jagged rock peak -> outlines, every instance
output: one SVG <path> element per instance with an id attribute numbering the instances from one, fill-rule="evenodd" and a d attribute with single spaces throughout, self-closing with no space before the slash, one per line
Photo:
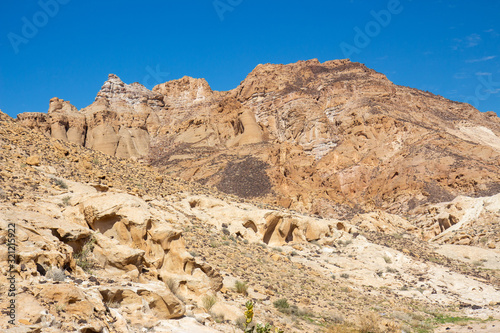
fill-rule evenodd
<path id="1" fill-rule="evenodd" d="M 122 94 L 126 92 L 126 85 L 117 75 L 113 74 L 109 74 L 108 76 L 108 80 L 104 83 L 97 95 L 96 100 L 100 98 L 111 98 L 116 96 L 117 95 Z"/>
<path id="2" fill-rule="evenodd" d="M 123 83 L 123 81 L 116 75 L 111 73 L 109 74 L 108 75 L 108 81 L 120 82 Z"/>
<path id="3" fill-rule="evenodd" d="M 124 103 L 129 106 L 140 104 L 147 104 L 154 107 L 159 107 L 163 106 L 162 100 L 162 96 L 149 90 L 145 87 L 137 82 L 130 84 L 124 83 L 116 74 L 109 74 L 108 79 L 103 85 L 97 95 L 95 101 L 104 101 L 108 103 L 113 110 L 114 104 L 120 103 Z"/>

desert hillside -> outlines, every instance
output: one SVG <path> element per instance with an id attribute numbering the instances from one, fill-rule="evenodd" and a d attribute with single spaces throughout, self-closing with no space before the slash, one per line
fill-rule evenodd
<path id="1" fill-rule="evenodd" d="M 288 332 L 497 332 L 500 322 L 500 119 L 493 113 L 481 113 L 473 107 L 414 89 L 395 85 L 383 75 L 350 60 L 319 61 L 312 60 L 286 65 L 258 65 L 236 89 L 224 92 L 213 91 L 205 80 L 186 77 L 161 84 L 150 91 L 138 83 L 126 84 L 111 73 L 92 104 L 80 110 L 57 97 L 50 100 L 48 113 L 23 113 L 15 120 L 0 112 L 0 204 L 1 308 L 0 328 L 5 332 L 241 332 L 257 324 Z M 254 317 L 248 325 L 245 304 L 252 301 Z M 254 331 L 270 332 L 257 325 Z"/>
<path id="2" fill-rule="evenodd" d="M 111 74 L 98 93 L 94 103 L 79 111 L 68 102 L 55 98 L 51 100 L 48 114 L 27 113 L 18 115 L 18 122 L 30 128 L 37 129 L 50 137 L 71 142 L 121 158 L 143 159 L 160 168 L 163 173 L 217 188 L 222 192 L 255 199 L 323 217 L 350 218 L 357 213 L 380 209 L 393 213 L 411 214 L 418 205 L 454 200 L 457 195 L 476 197 L 493 195 L 500 192 L 500 120 L 494 112 L 482 113 L 467 104 L 454 102 L 433 94 L 393 84 L 382 74 L 348 60 L 337 60 L 321 63 L 315 59 L 287 65 L 258 65 L 237 88 L 226 92 L 213 91 L 205 80 L 186 77 L 158 85 L 151 91 L 137 83 L 125 84 L 115 75 Z"/>

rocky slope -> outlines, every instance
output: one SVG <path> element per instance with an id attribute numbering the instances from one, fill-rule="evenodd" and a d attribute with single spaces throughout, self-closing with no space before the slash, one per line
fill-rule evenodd
<path id="1" fill-rule="evenodd" d="M 500 190 L 500 120 L 493 112 L 481 113 L 469 105 L 451 101 L 429 93 L 393 84 L 383 75 L 350 60 L 338 60 L 321 63 L 315 59 L 287 65 L 258 65 L 237 88 L 226 92 L 213 91 L 205 80 L 186 77 L 158 85 L 151 91 L 136 83 L 127 85 L 114 75 L 110 75 L 92 105 L 77 112 L 68 102 L 52 99 L 48 114 L 20 114 L 17 121 L 28 127 L 40 129 L 49 136 L 84 145 L 117 157 L 144 158 L 170 175 L 216 187 L 223 192 L 249 198 L 257 197 L 266 202 L 326 217 L 351 217 L 357 213 L 380 208 L 393 213 L 412 213 L 417 206 L 453 200 L 458 195 L 477 197 L 497 194 Z"/>
<path id="2" fill-rule="evenodd" d="M 0 113 L 0 256 L 5 263 L 8 257 L 8 223 L 16 224 L 17 260 L 15 267 L 17 314 L 15 327 L 9 324 L 5 312 L 0 322 L 3 332 L 140 332 L 146 329 L 155 332 L 238 332 L 246 300 L 256 301 L 256 322 L 270 322 L 288 332 L 329 332 L 365 330 L 384 332 L 429 331 L 454 317 L 462 317 L 462 321 L 487 327 L 499 323 L 482 321 L 491 318 L 500 319 L 500 279 L 498 263 L 498 234 L 493 232 L 498 224 L 499 197 L 479 198 L 460 198 L 446 204 L 423 205 L 412 220 L 382 211 L 359 214 L 351 220 L 326 219 L 224 194 L 215 189 L 169 177 L 156 167 L 118 158 L 85 148 L 64 138 L 50 139 Z M 457 225 L 443 237 L 457 232 L 486 231 L 472 236 L 469 244 L 483 248 L 436 243 L 454 243 L 435 236 Z M 7 265 L 2 265 L 0 306 L 7 309 Z M 258 171 L 262 162 L 255 157 L 241 157 Z M 430 244 L 421 240 L 420 230 L 427 230 L 425 238 L 434 238 Z M 235 289 L 236 281 L 245 282 L 246 288 Z M 226 178 L 228 189 L 233 184 Z M 470 217 L 487 216 L 484 220 Z"/>
<path id="3" fill-rule="evenodd" d="M 151 91 L 137 83 L 127 85 L 112 73 L 91 105 L 79 111 L 67 101 L 53 97 L 47 114 L 21 113 L 16 121 L 0 112 L 0 258 L 8 261 L 9 223 L 16 224 L 17 259 L 15 268 L 17 304 L 30 304 L 17 309 L 17 327 L 9 326 L 7 315 L 0 320 L 0 326 L 9 332 L 54 332 L 78 330 L 82 332 L 231 332 L 240 330 L 245 302 L 250 299 L 256 302 L 256 322 L 270 322 L 288 332 L 403 331 L 429 332 L 444 323 L 457 320 L 493 333 L 500 317 L 500 193 L 500 120 L 494 113 L 481 113 L 468 105 L 392 83 L 383 75 L 346 59 L 326 62 L 312 60 L 286 65 L 258 65 L 237 88 L 226 92 L 213 91 L 205 80 L 186 77 L 158 85 Z M 8 266 L 3 264 L 1 307 L 7 309 L 7 285 Z"/>

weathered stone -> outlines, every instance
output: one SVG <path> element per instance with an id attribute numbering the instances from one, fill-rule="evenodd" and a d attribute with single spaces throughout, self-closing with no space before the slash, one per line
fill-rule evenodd
<path id="1" fill-rule="evenodd" d="M 32 155 L 26 159 L 26 164 L 32 166 L 39 166 L 41 163 L 41 159 L 39 155 Z"/>

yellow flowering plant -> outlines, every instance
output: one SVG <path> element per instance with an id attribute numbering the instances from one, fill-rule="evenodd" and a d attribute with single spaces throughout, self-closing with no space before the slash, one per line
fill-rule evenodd
<path id="1" fill-rule="evenodd" d="M 246 309 L 244 313 L 246 319 L 244 332 L 247 333 L 253 333 L 255 329 L 256 333 L 270 333 L 271 331 L 271 325 L 268 323 L 264 325 L 258 324 L 255 326 L 249 327 L 250 323 L 253 321 L 254 311 L 254 303 L 251 301 L 247 301 L 245 305 Z M 284 333 L 283 331 L 277 328 L 275 328 L 275 333 Z"/>

